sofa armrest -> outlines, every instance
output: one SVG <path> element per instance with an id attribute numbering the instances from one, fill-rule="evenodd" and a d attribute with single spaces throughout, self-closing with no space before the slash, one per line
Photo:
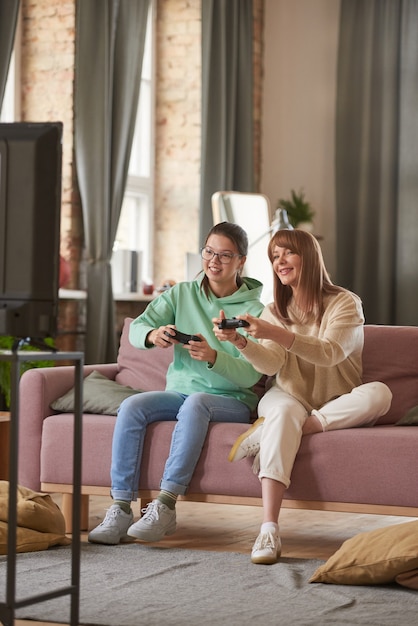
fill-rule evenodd
<path id="1" fill-rule="evenodd" d="M 50 404 L 71 389 L 75 383 L 75 366 L 56 366 L 47 368 L 34 368 L 26 371 L 21 378 L 19 392 L 19 403 L 18 484 L 36 491 L 40 491 L 40 456 L 42 436 L 43 420 L 56 412 L 50 408 Z M 83 367 L 83 377 L 95 370 L 113 380 L 118 372 L 118 368 L 116 363 L 110 364 L 88 365 Z"/>

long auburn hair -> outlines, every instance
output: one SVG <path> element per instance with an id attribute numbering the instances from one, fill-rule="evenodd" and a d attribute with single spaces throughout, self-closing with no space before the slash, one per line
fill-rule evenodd
<path id="1" fill-rule="evenodd" d="M 236 247 L 240 256 L 242 257 L 246 257 L 248 253 L 248 237 L 246 232 L 242 227 L 235 223 L 223 221 L 213 226 L 207 235 L 205 242 L 205 247 L 208 240 L 211 235 L 219 235 L 227 237 Z M 209 290 L 209 279 L 205 273 L 201 285 L 201 286 L 207 297 Z M 236 278 L 237 287 L 239 288 L 243 283 L 243 280 L 238 272 Z"/>
<path id="2" fill-rule="evenodd" d="M 282 229 L 276 232 L 272 237 L 268 245 L 268 255 L 271 263 L 273 263 L 275 245 L 276 246 L 290 250 L 301 257 L 301 269 L 298 287 L 304 295 L 303 308 L 306 316 L 313 314 L 317 323 L 321 320 L 324 310 L 323 295 L 342 292 L 343 288 L 333 284 L 324 263 L 321 247 L 316 239 L 311 233 L 299 229 L 289 230 Z M 291 321 L 288 311 L 288 306 L 292 296 L 292 290 L 290 286 L 282 284 L 274 271 L 274 301 L 275 311 L 278 318 L 285 322 Z"/>

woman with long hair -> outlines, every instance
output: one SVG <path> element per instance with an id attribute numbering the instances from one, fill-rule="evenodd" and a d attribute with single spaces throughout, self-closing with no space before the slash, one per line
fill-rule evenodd
<path id="1" fill-rule="evenodd" d="M 274 274 L 274 302 L 267 306 L 259 319 L 249 314 L 238 316 L 250 323 L 245 332 L 259 342 L 249 341 L 242 335 L 229 330 L 214 329 L 219 339 L 230 341 L 256 370 L 274 378 L 271 386 L 257 405 L 259 418 L 252 427 L 237 440 L 231 450 L 229 459 L 234 462 L 247 456 L 255 456 L 259 466 L 263 505 L 263 522 L 252 551 L 251 562 L 269 564 L 277 562 L 281 552 L 278 519 L 284 494 L 289 485 L 292 468 L 303 435 L 350 427 L 371 425 L 389 410 L 392 396 L 388 387 L 380 382 L 362 383 L 362 354 L 364 335 L 364 316 L 360 298 L 346 289 L 333 284 L 326 269 L 319 243 L 310 233 L 297 229 L 276 231 L 269 243 L 268 252 Z"/>

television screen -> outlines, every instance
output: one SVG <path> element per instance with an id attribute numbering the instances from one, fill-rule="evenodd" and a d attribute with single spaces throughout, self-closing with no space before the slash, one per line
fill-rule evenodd
<path id="1" fill-rule="evenodd" d="M 61 189 L 62 145 L 62 122 L 25 123 L 0 123 L 0 335 L 11 335 L 16 337 L 40 339 L 55 336 L 57 324 L 60 238 Z"/>

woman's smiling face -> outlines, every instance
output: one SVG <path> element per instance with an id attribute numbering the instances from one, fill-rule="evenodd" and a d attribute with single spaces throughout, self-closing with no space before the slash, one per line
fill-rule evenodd
<path id="1" fill-rule="evenodd" d="M 301 272 L 302 260 L 300 256 L 289 249 L 275 246 L 273 252 L 273 267 L 274 271 L 283 285 L 287 285 L 294 289 L 298 287 Z"/>
<path id="2" fill-rule="evenodd" d="M 212 290 L 217 291 L 216 285 L 226 287 L 226 289 L 236 289 L 236 279 L 238 271 L 242 269 L 246 257 L 241 257 L 235 244 L 227 236 L 216 234 L 212 234 L 208 239 L 204 248 L 208 251 L 208 256 L 213 256 L 208 260 L 203 259 L 203 268 L 209 280 Z"/>

